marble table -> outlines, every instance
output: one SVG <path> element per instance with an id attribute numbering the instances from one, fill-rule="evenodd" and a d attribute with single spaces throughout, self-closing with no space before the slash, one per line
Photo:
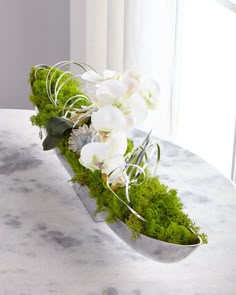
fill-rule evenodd
<path id="1" fill-rule="evenodd" d="M 185 205 L 185 209 L 208 236 L 210 244 L 201 246 L 191 255 L 183 261 L 173 264 L 164 264 L 152 261 L 134 252 L 125 244 L 103 223 L 95 223 L 88 214 L 69 182 L 69 176 L 53 151 L 43 152 L 38 135 L 38 129 L 30 125 L 29 118 L 34 111 L 16 110 L 0 110 L 0 248 L 0 295 L 45 295 L 49 294 L 72 295 L 170 295 L 174 294 L 189 295 L 236 295 L 236 237 L 235 233 L 236 215 L 236 187 L 208 164 L 195 155 L 167 141 L 160 140 L 162 155 L 159 171 L 160 180 L 170 187 L 177 188 Z"/>

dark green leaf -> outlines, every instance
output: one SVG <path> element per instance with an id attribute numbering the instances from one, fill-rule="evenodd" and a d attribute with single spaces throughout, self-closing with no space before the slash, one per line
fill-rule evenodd
<path id="1" fill-rule="evenodd" d="M 50 118 L 47 124 L 46 128 L 48 135 L 55 136 L 62 136 L 66 130 L 70 129 L 73 127 L 73 123 L 63 118 L 57 117 L 52 117 L 54 118 Z"/>
<path id="2" fill-rule="evenodd" d="M 43 142 L 43 150 L 50 150 L 56 147 L 56 146 L 63 138 L 63 136 L 56 136 L 48 135 Z"/>

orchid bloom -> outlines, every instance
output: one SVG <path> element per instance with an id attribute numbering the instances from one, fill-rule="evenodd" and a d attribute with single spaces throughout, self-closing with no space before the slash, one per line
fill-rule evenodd
<path id="1" fill-rule="evenodd" d="M 108 159 L 104 162 L 104 166 L 102 172 L 108 176 L 108 182 L 115 186 L 116 184 L 123 186 L 125 182 L 123 171 L 125 167 L 126 163 L 124 157 L 120 155 L 117 155 L 113 157 Z"/>
<path id="2" fill-rule="evenodd" d="M 97 87 L 96 94 L 94 100 L 98 108 L 98 111 L 92 114 L 92 123 L 94 128 L 98 131 L 103 131 L 114 130 L 119 129 L 128 131 L 132 129 L 138 124 L 142 122 L 146 118 L 147 110 L 147 106 L 143 97 L 136 91 L 139 90 L 139 86 L 135 80 L 131 81 L 131 79 L 129 79 L 128 83 L 118 80 L 109 80 L 101 82 Z"/>
<path id="3" fill-rule="evenodd" d="M 159 96 L 159 85 L 154 81 L 141 76 L 136 71 L 127 71 L 121 77 L 117 72 L 106 70 L 101 76 L 93 71 L 89 71 L 83 74 L 82 78 L 88 82 L 91 87 L 88 89 L 88 94 L 91 99 L 98 110 L 93 113 L 91 118 L 92 120 L 92 124 L 96 131 L 100 132 L 110 132 L 113 130 L 118 130 L 129 131 L 144 121 L 147 115 L 147 110 L 156 108 Z"/>
<path id="4" fill-rule="evenodd" d="M 109 70 L 105 70 L 102 75 L 100 75 L 96 72 L 92 70 L 85 72 L 81 77 L 82 79 L 85 83 L 85 87 L 83 90 L 83 91 L 97 107 L 99 104 L 97 101 L 97 94 L 96 92 L 99 85 L 103 82 L 111 80 L 118 80 L 120 77 L 119 73 Z M 106 93 L 105 93 L 106 95 L 108 94 Z"/>
<path id="5" fill-rule="evenodd" d="M 103 131 L 107 132 L 124 130 L 131 129 L 133 126 L 133 121 L 128 117 L 118 108 L 111 105 L 107 105 L 100 107 L 97 111 L 92 113 L 91 119 L 92 125 L 94 129 L 100 132 L 104 132 Z"/>
<path id="6" fill-rule="evenodd" d="M 106 105 L 114 105 L 116 106 L 122 104 L 126 90 L 126 86 L 122 81 L 118 80 L 107 80 L 102 82 L 97 86 L 95 100 L 95 104 L 99 107 Z"/>
<path id="7" fill-rule="evenodd" d="M 159 85 L 156 81 L 145 76 L 142 76 L 138 73 L 134 71 L 128 71 L 123 74 L 123 79 L 124 81 L 135 80 L 139 83 L 140 86 L 139 93 L 145 100 L 148 108 L 151 109 L 156 109 L 160 94 L 160 89 Z"/>
<path id="8" fill-rule="evenodd" d="M 110 156 L 109 147 L 103 143 L 95 142 L 91 143 L 89 143 L 84 146 L 81 150 L 80 158 L 79 160 L 82 165 L 87 168 L 93 171 L 96 170 L 102 170 L 105 159 L 106 159 Z"/>
<path id="9" fill-rule="evenodd" d="M 140 79 L 141 89 L 140 93 L 144 98 L 146 102 L 149 109 L 155 109 L 157 106 L 159 100 L 160 92 L 160 88 L 158 83 L 154 80 L 145 78 L 146 77 L 141 77 Z"/>
<path id="10" fill-rule="evenodd" d="M 93 171 L 99 170 L 108 177 L 108 181 L 114 185 L 125 183 L 124 174 L 123 172 L 126 165 L 124 155 L 127 148 L 127 140 L 126 133 L 132 129 L 146 118 L 148 108 L 155 108 L 159 95 L 159 86 L 155 81 L 139 75 L 136 71 L 128 71 L 121 75 L 118 73 L 110 70 L 106 70 L 100 75 L 93 70 L 85 72 L 81 78 L 88 83 L 85 89 L 89 97 L 93 102 L 94 109 L 91 116 L 91 125 L 96 130 L 101 142 L 92 142 L 85 145 L 82 149 L 80 155 L 80 163 L 85 167 Z"/>
<path id="11" fill-rule="evenodd" d="M 93 171 L 96 170 L 100 170 L 108 176 L 109 183 L 115 184 L 119 183 L 120 184 L 124 182 L 123 174 L 122 172 L 125 166 L 125 160 L 123 156 L 127 148 L 127 139 L 125 133 L 121 132 L 111 132 L 110 136 L 106 142 L 93 142 L 86 145 L 82 148 L 80 156 L 80 163 L 85 167 Z"/>
<path id="12" fill-rule="evenodd" d="M 104 71 L 102 76 L 98 74 L 98 73 L 93 70 L 88 70 L 90 71 L 87 71 L 80 77 L 84 80 L 91 83 L 97 83 L 101 82 L 105 80 L 112 79 L 119 79 L 120 76 L 119 73 L 111 70 L 106 70 Z"/>

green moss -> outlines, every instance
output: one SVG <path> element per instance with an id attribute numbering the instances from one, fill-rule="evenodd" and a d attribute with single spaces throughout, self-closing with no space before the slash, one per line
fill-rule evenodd
<path id="1" fill-rule="evenodd" d="M 78 79 L 77 80 L 73 79 L 67 82 L 61 89 L 58 96 L 58 105 L 53 105 L 49 99 L 47 94 L 46 87 L 46 78 L 50 69 L 41 69 L 36 71 L 36 67 L 32 67 L 30 74 L 30 82 L 32 90 L 32 94 L 30 96 L 30 100 L 35 107 L 39 110 L 39 113 L 31 118 L 32 124 L 41 127 L 45 127 L 48 120 L 52 117 L 56 116 L 60 116 L 62 108 L 67 100 L 74 95 L 83 94 L 79 89 L 80 83 Z M 51 87 L 52 95 L 54 98 L 54 90 L 56 82 L 58 77 L 64 72 L 58 69 L 51 70 L 50 76 L 52 76 Z M 88 101 L 84 99 L 77 102 L 74 106 L 75 108 L 79 108 L 83 105 L 88 105 Z M 71 76 L 68 74 L 64 75 L 59 84 L 60 85 Z"/>
<path id="2" fill-rule="evenodd" d="M 192 229 L 199 234 L 199 229 L 193 224 L 188 215 L 183 212 L 183 205 L 177 195 L 177 192 L 160 183 L 158 177 L 149 177 L 145 183 L 140 186 L 132 186 L 130 189 L 131 206 L 145 218 L 149 222 L 143 222 L 134 215 L 104 186 L 100 171 L 92 172 L 81 165 L 77 154 L 68 149 L 68 138 L 64 138 L 58 147 L 71 166 L 75 174 L 73 181 L 88 186 L 91 197 L 95 198 L 97 203 L 97 212 L 108 212 L 106 222 L 114 222 L 118 218 L 128 225 L 132 232 L 132 237 L 137 238 L 140 233 L 161 240 L 179 244 L 193 244 L 197 242 L 197 237 L 188 229 Z M 124 188 L 119 188 L 116 193 L 125 201 L 125 193 Z M 207 242 L 206 237 L 203 233 L 201 236 L 204 242 Z"/>
<path id="3" fill-rule="evenodd" d="M 119 219 L 126 223 L 132 232 L 132 238 L 137 238 L 140 234 L 144 234 L 153 238 L 178 244 L 195 244 L 198 240 L 196 233 L 201 237 L 204 243 L 208 242 L 205 234 L 199 234 L 199 230 L 187 215 L 183 211 L 183 206 L 177 194 L 176 190 L 170 189 L 159 181 L 158 177 L 153 177 L 149 176 L 145 182 L 139 186 L 131 186 L 129 193 L 132 207 L 143 217 L 148 221 L 144 223 L 128 210 L 126 206 L 115 197 L 106 187 L 103 182 L 102 176 L 100 171 L 92 172 L 81 165 L 77 154 L 68 149 L 68 140 L 69 134 L 68 133 L 58 145 L 58 147 L 71 166 L 74 172 L 73 182 L 78 182 L 82 185 L 86 185 L 89 189 L 90 196 L 96 199 L 97 204 L 97 208 L 96 212 L 107 212 L 106 222 L 113 222 Z M 45 125 L 50 117 L 60 114 L 60 107 L 53 106 L 48 99 L 45 92 L 45 80 L 48 70 L 38 71 L 38 76 L 39 81 L 34 79 L 34 73 L 35 69 L 33 68 L 30 75 L 30 79 L 33 94 L 30 98 L 33 104 L 39 108 L 39 114 L 31 118 L 32 123 L 40 127 Z M 65 86 L 64 95 L 74 95 L 79 92 L 78 88 L 79 84 Z M 124 188 L 120 188 L 115 192 L 126 202 L 125 192 Z M 130 152 L 133 148 L 133 142 L 129 139 L 126 153 Z M 65 101 L 65 97 L 60 97 L 60 104 Z M 196 234 L 192 233 L 191 228 Z"/>

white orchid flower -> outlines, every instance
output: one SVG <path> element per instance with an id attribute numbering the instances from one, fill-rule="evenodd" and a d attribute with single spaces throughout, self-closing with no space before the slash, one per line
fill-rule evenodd
<path id="1" fill-rule="evenodd" d="M 109 146 L 103 143 L 95 142 L 87 144 L 82 148 L 79 161 L 85 167 L 93 171 L 96 170 L 102 170 L 103 168 L 104 161 L 110 156 L 110 151 Z"/>
<path id="2" fill-rule="evenodd" d="M 112 79 L 114 80 L 118 80 L 120 78 L 120 74 L 118 72 L 110 70 L 106 69 L 108 70 L 106 70 L 103 72 L 103 76 L 104 80 Z"/>
<path id="3" fill-rule="evenodd" d="M 107 141 L 106 142 L 107 145 L 109 146 L 110 152 L 112 155 L 118 155 L 116 154 L 124 155 L 126 151 L 127 147 L 127 137 L 125 133 L 126 132 L 118 131 L 115 131 L 111 132 L 109 137 Z"/>
<path id="4" fill-rule="evenodd" d="M 117 105 L 121 104 L 126 90 L 126 85 L 122 81 L 116 80 L 107 80 L 102 82 L 97 86 L 96 95 L 95 101 L 98 107 L 105 105 Z"/>
<path id="5" fill-rule="evenodd" d="M 98 73 L 93 70 L 88 70 L 90 71 L 86 71 L 81 77 L 82 79 L 91 83 L 99 83 L 105 80 L 111 79 L 115 79 L 113 80 L 119 79 L 120 76 L 119 73 L 116 72 L 111 70 L 106 70 L 104 71 L 102 76 L 98 74 Z"/>
<path id="6" fill-rule="evenodd" d="M 81 77 L 82 79 L 91 83 L 97 83 L 103 81 L 103 79 L 98 73 L 93 70 L 88 70 L 90 71 L 86 71 Z"/>
<path id="7" fill-rule="evenodd" d="M 144 98 L 148 106 L 148 108 L 153 109 L 155 109 L 157 106 L 159 99 L 160 93 L 160 89 L 159 85 L 155 80 L 149 79 L 145 77 L 141 77 L 139 80 L 141 85 L 141 89 L 140 93 Z"/>
<path id="8" fill-rule="evenodd" d="M 123 155 L 124 155 L 127 149 L 127 138 L 125 133 L 123 132 L 113 132 L 115 131 L 111 132 L 110 136 L 106 143 L 109 146 L 112 156 L 105 160 L 102 171 L 104 173 L 108 176 L 108 181 L 113 185 L 119 184 L 120 185 L 124 185 L 125 181 L 123 173 L 123 169 L 125 168 L 126 163 Z"/>
<path id="9" fill-rule="evenodd" d="M 130 113 L 135 119 L 135 125 L 142 123 L 145 119 L 147 115 L 147 105 L 144 99 L 140 94 L 136 93 L 135 93 L 127 99 L 127 109 Z"/>
<path id="10" fill-rule="evenodd" d="M 121 184 L 125 185 L 124 173 L 123 172 L 126 165 L 124 155 L 127 148 L 127 138 L 126 133 L 145 120 L 147 113 L 147 108 L 152 109 L 156 107 L 160 92 L 159 86 L 155 81 L 142 76 L 134 71 L 127 71 L 121 76 L 116 72 L 109 70 L 105 70 L 101 76 L 94 71 L 88 71 L 82 75 L 82 79 L 87 82 L 84 90 L 87 91 L 88 95 L 93 102 L 93 106 L 96 107 L 91 116 L 91 124 L 96 131 L 102 142 L 91 142 L 83 147 L 80 154 L 80 163 L 87 168 L 91 170 L 99 170 L 107 176 L 109 183 L 116 184 Z"/>
<path id="11" fill-rule="evenodd" d="M 105 142 L 93 142 L 86 144 L 83 148 L 82 147 L 80 160 L 81 164 L 88 168 L 93 169 L 102 169 L 102 164 L 105 160 L 113 157 L 117 155 L 119 155 L 123 156 L 126 151 L 127 147 L 127 138 L 124 132 L 112 132 L 110 135 L 109 139 L 104 143 Z"/>
<path id="12" fill-rule="evenodd" d="M 91 71 L 86 72 L 82 77 L 90 82 L 87 91 L 91 91 L 88 95 L 94 103 L 98 110 L 92 114 L 91 118 L 93 127 L 98 131 L 104 133 L 104 139 L 106 139 L 105 133 L 113 131 L 122 130 L 129 131 L 137 125 L 144 121 L 147 115 L 147 108 L 152 109 L 156 108 L 160 92 L 159 86 L 155 81 L 139 75 L 136 71 L 127 71 L 120 77 L 118 73 L 109 70 L 105 70 L 102 77 L 95 72 Z"/>
<path id="13" fill-rule="evenodd" d="M 113 184 L 119 183 L 123 183 L 124 180 L 122 171 L 125 165 L 125 160 L 123 156 L 127 148 L 127 139 L 125 134 L 121 132 L 112 132 L 108 140 L 104 143 L 100 143 L 96 142 L 87 144 L 82 148 L 80 158 L 80 163 L 85 167 L 93 171 L 96 170 L 100 170 L 108 176 L 109 176 L 109 182 Z"/>
<path id="14" fill-rule="evenodd" d="M 140 88 L 140 84 L 138 80 L 134 77 L 130 75 L 127 75 L 123 77 L 123 81 L 126 86 L 126 90 L 125 97 L 127 98 L 132 95 L 139 92 Z"/>
<path id="15" fill-rule="evenodd" d="M 116 102 L 118 102 L 119 97 L 122 95 L 121 91 L 122 83 L 117 83 L 116 82 L 120 77 L 119 73 L 110 70 L 106 70 L 103 72 L 103 76 L 99 75 L 99 74 L 92 70 L 86 72 L 81 76 L 83 80 L 88 82 L 85 86 L 83 90 L 84 94 L 85 92 L 89 97 L 97 106 L 101 106 L 107 104 L 112 104 Z M 112 83 L 113 80 L 115 83 Z"/>
<path id="16" fill-rule="evenodd" d="M 106 174 L 108 176 L 108 180 L 112 185 L 121 184 L 119 185 L 124 185 L 125 179 L 124 180 L 123 170 L 125 167 L 126 163 L 124 157 L 120 155 L 117 155 L 113 157 L 106 160 L 104 163 L 103 167 L 104 167 L 102 172 Z"/>
<path id="17" fill-rule="evenodd" d="M 98 110 L 92 114 L 91 119 L 92 124 L 95 130 L 100 131 L 107 131 L 109 132 L 113 130 L 126 130 L 128 127 L 128 122 L 126 117 L 122 111 L 118 108 L 114 106 L 110 105 L 106 105 L 101 107 Z"/>
<path id="18" fill-rule="evenodd" d="M 144 98 L 146 102 L 149 109 L 156 109 L 160 94 L 160 88 L 158 83 L 154 80 L 144 76 L 141 76 L 138 72 L 130 70 L 131 71 L 126 71 L 123 76 L 123 80 L 125 81 L 134 80 L 139 83 L 140 89 L 140 93 Z"/>
<path id="19" fill-rule="evenodd" d="M 92 115 L 92 123 L 95 129 L 99 131 L 120 130 L 129 130 L 135 127 L 136 123 L 140 123 L 146 118 L 147 110 L 147 106 L 143 97 L 138 94 L 140 88 L 140 84 L 134 79 L 129 78 L 125 81 L 113 80 L 108 80 L 103 82 L 98 86 L 95 99 L 96 103 L 99 108 L 97 112 Z"/>
<path id="20" fill-rule="evenodd" d="M 137 71 L 133 70 L 127 70 L 129 71 L 125 71 L 123 75 L 123 79 L 126 80 L 132 78 L 130 79 L 134 79 L 138 81 L 139 81 L 140 75 Z"/>

